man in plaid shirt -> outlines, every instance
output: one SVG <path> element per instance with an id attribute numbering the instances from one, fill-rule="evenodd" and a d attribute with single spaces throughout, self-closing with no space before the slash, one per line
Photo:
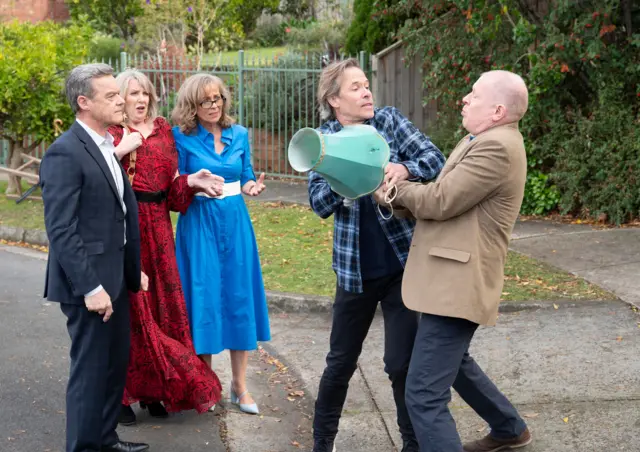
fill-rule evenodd
<path id="1" fill-rule="evenodd" d="M 402 452 L 418 452 L 419 449 L 404 400 L 405 384 L 418 323 L 418 315 L 404 306 L 401 296 L 401 282 L 415 224 L 414 220 L 393 218 L 386 220 L 380 216 L 372 196 L 361 197 L 350 205 L 345 205 L 344 198 L 332 191 L 328 183 L 317 173 L 311 171 L 309 175 L 309 194 L 311 207 L 322 219 L 334 215 L 333 267 L 337 275 L 337 285 L 333 313 L 333 320 L 327 364 L 321 380 L 315 409 L 314 424 L 314 452 L 335 452 L 334 443 L 350 379 L 355 371 L 363 343 L 380 301 L 385 324 L 385 371 L 391 380 L 397 411 L 397 421 L 403 440 Z M 318 98 L 322 119 L 327 121 L 318 129 L 324 134 L 338 133 L 345 125 L 366 124 L 373 126 L 389 143 L 391 155 L 383 183 L 389 185 L 402 180 L 428 181 L 436 178 L 446 161 L 437 147 L 394 107 L 374 108 L 368 79 L 354 58 L 331 64 L 324 69 L 319 81 Z"/>

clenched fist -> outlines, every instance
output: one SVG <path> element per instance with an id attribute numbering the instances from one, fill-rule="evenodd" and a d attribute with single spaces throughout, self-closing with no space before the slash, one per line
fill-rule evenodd
<path id="1" fill-rule="evenodd" d="M 128 133 L 126 127 L 124 130 L 124 134 L 120 143 L 116 148 L 116 156 L 120 159 L 137 149 L 142 143 L 142 135 L 138 132 Z"/>
<path id="2" fill-rule="evenodd" d="M 85 304 L 88 310 L 92 312 L 96 312 L 100 315 L 103 315 L 103 321 L 107 322 L 113 313 L 113 309 L 111 300 L 107 292 L 103 288 L 101 291 L 94 295 L 85 298 Z"/>

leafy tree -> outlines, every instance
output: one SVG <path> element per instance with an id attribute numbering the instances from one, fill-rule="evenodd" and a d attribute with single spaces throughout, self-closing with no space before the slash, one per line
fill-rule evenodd
<path id="1" fill-rule="evenodd" d="M 282 0 L 277 12 L 288 18 L 292 18 L 297 20 L 313 18 L 313 12 L 315 9 L 315 0 Z"/>
<path id="2" fill-rule="evenodd" d="M 410 16 L 396 35 L 408 45 L 409 54 L 422 55 L 424 79 L 429 98 L 438 100 L 438 119 L 431 134 L 441 148 L 450 150 L 461 135 L 459 112 L 463 97 L 483 71 L 506 68 L 523 76 L 530 89 L 530 109 L 520 125 L 526 141 L 531 177 L 524 206 L 531 212 L 544 213 L 555 208 L 553 200 L 558 200 L 561 211 L 619 223 L 640 214 L 640 151 L 639 133 L 640 112 L 640 4 L 631 0 L 457 0 L 399 0 L 388 14 Z"/>
<path id="3" fill-rule="evenodd" d="M 398 30 L 409 16 L 406 11 L 397 8 L 392 14 L 391 9 L 398 0 L 355 0 L 353 6 L 355 17 L 350 26 L 347 35 L 345 49 L 349 54 L 356 54 L 359 50 L 364 50 L 370 53 L 375 53 L 380 51 L 392 44 L 394 36 Z"/>
<path id="4" fill-rule="evenodd" d="M 186 0 L 150 0 L 145 2 L 143 9 L 143 13 L 137 20 L 137 29 L 135 49 L 136 53 L 148 53 L 159 56 L 160 49 L 163 43 L 171 48 L 183 50 L 186 48 L 186 40 L 189 32 L 188 25 L 188 6 Z"/>
<path id="5" fill-rule="evenodd" d="M 67 0 L 66 2 L 71 16 L 74 20 L 83 22 L 87 21 L 97 30 L 109 34 L 115 34 L 127 42 L 131 42 L 136 33 L 136 19 L 143 14 L 143 4 L 142 0 Z M 146 3 L 150 3 L 150 0 L 145 0 Z"/>
<path id="6" fill-rule="evenodd" d="M 30 153 L 42 142 L 49 143 L 55 138 L 54 120 L 58 123 L 61 130 L 68 128 L 73 121 L 72 112 L 64 96 L 64 81 L 69 70 L 82 62 L 87 52 L 92 32 L 88 26 L 73 25 L 66 28 L 48 21 L 35 24 L 14 22 L 0 23 L 0 42 L 4 43 L 0 57 L 0 136 L 9 141 L 9 150 L 8 163 L 10 168 L 17 168 L 22 161 L 21 152 Z M 20 193 L 20 179 L 11 176 L 6 194 Z M 33 144 L 26 147 L 29 138 Z"/>
<path id="7" fill-rule="evenodd" d="M 257 19 L 262 15 L 263 11 L 270 13 L 277 12 L 280 2 L 279 0 L 230 0 L 224 14 L 229 16 L 229 20 L 240 23 L 245 36 L 250 34 L 256 29 Z"/>

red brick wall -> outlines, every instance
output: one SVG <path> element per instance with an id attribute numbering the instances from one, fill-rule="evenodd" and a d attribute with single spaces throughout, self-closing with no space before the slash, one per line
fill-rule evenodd
<path id="1" fill-rule="evenodd" d="M 45 20 L 63 21 L 69 18 L 68 10 L 65 4 L 64 0 L 0 0 L 0 20 L 4 21 L 16 19 L 23 21 L 39 22 Z"/>

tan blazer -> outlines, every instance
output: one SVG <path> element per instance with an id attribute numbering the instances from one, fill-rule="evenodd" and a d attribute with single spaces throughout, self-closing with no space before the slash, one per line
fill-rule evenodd
<path id="1" fill-rule="evenodd" d="M 418 221 L 416 226 L 404 275 L 402 289 L 403 300 L 407 307 L 418 312 L 466 319 L 479 324 L 495 325 L 503 286 L 505 261 L 511 233 L 522 203 L 526 178 L 527 164 L 523 139 L 517 123 L 492 128 L 480 134 L 470 141 L 468 136 L 458 143 L 435 182 L 427 184 L 400 182 L 393 209 L 400 208 L 400 215 L 408 209 Z"/>

